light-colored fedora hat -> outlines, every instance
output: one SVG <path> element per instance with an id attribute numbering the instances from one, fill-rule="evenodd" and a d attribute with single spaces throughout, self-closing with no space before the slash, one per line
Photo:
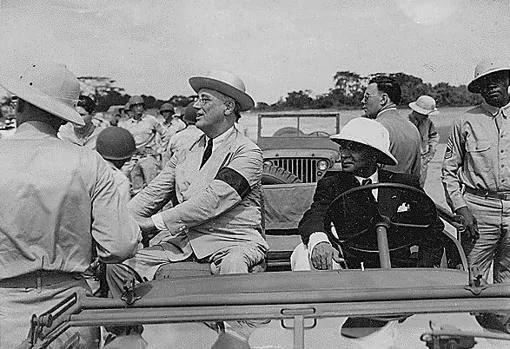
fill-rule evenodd
<path id="1" fill-rule="evenodd" d="M 427 95 L 421 95 L 416 101 L 409 103 L 409 107 L 413 110 L 420 114 L 425 115 L 436 115 L 439 113 L 436 107 L 436 103 L 434 99 L 431 97 Z"/>
<path id="2" fill-rule="evenodd" d="M 253 99 L 245 92 L 246 90 L 244 83 L 240 78 L 231 72 L 221 71 L 210 71 L 204 76 L 197 76 L 189 78 L 189 82 L 194 91 L 198 93 L 200 89 L 204 88 L 217 91 L 234 99 L 239 103 L 241 111 L 245 111 L 251 109 L 254 105 Z"/>
<path id="3" fill-rule="evenodd" d="M 68 70 L 65 65 L 52 62 L 31 63 L 17 79 L 5 79 L 0 82 L 1 86 L 14 95 L 60 118 L 78 125 L 84 125 L 84 121 L 80 115 L 75 109 L 80 93 L 80 87 L 79 82 L 75 75 Z"/>
<path id="4" fill-rule="evenodd" d="M 496 59 L 484 59 L 475 67 L 474 76 L 473 80 L 468 84 L 468 90 L 473 93 L 480 93 L 480 88 L 479 84 L 481 78 L 492 73 L 500 71 L 510 71 L 510 62 L 506 60 Z"/>
<path id="5" fill-rule="evenodd" d="M 330 136 L 331 140 L 337 143 L 340 143 L 344 141 L 351 141 L 366 145 L 378 151 L 379 155 L 378 162 L 382 164 L 391 165 L 396 165 L 398 162 L 394 156 L 390 153 L 389 149 L 390 145 L 389 134 L 387 130 L 382 124 L 375 120 L 363 117 L 359 117 L 351 120 L 342 128 L 339 134 Z"/>

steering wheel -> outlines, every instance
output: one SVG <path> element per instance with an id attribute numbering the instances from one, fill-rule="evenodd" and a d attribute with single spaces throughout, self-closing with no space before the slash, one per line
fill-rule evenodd
<path id="1" fill-rule="evenodd" d="M 309 133 L 308 136 L 323 137 L 329 137 L 330 135 L 330 134 L 324 131 L 316 131 Z"/>
<path id="2" fill-rule="evenodd" d="M 331 241 L 341 247 L 348 266 L 351 267 L 349 257 L 355 265 L 357 261 L 363 261 L 369 266 L 377 267 L 377 257 L 379 257 L 379 265 L 384 268 L 391 268 L 390 256 L 401 260 L 406 260 L 410 252 L 410 247 L 419 243 L 430 231 L 437 219 L 437 214 L 435 204 L 423 191 L 410 186 L 394 183 L 377 183 L 353 188 L 341 194 L 330 203 L 325 219 L 326 232 Z M 374 199 L 372 192 L 376 188 L 378 192 L 378 200 Z"/>

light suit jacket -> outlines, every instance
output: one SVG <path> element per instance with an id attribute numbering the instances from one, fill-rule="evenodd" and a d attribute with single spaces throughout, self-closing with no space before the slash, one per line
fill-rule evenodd
<path id="1" fill-rule="evenodd" d="M 200 166 L 206 142 L 205 135 L 201 137 L 188 148 L 176 153 L 158 176 L 143 190 L 131 200 L 129 207 L 134 214 L 143 217 L 149 217 L 159 211 L 171 198 L 175 191 L 179 204 L 160 213 L 168 230 L 161 232 L 151 240 L 151 245 L 169 242 L 177 248 L 173 251 L 179 258 L 178 254 L 189 255 L 191 246 L 196 256 L 202 258 L 209 256 L 221 249 L 245 243 L 252 243 L 263 249 L 268 249 L 261 223 L 261 177 L 263 161 L 261 150 L 251 141 L 235 128 L 217 148 L 213 148 L 212 155 L 200 170 Z"/>

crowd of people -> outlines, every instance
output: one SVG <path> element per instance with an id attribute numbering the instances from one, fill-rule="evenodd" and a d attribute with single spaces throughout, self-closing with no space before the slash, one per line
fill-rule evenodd
<path id="1" fill-rule="evenodd" d="M 142 96 L 132 96 L 127 106 L 130 118 L 117 120 L 110 124 L 94 117 L 94 100 L 81 95 L 78 80 L 65 66 L 52 63 L 33 63 L 15 80 L 1 80 L 2 86 L 18 98 L 16 106 L 17 131 L 13 137 L 0 140 L 0 160 L 2 164 L 0 214 L 0 346 L 13 349 L 27 336 L 30 316 L 45 311 L 73 292 L 92 293 L 82 275 L 95 260 L 106 264 L 106 277 L 111 297 L 121 297 L 125 285 L 139 276 L 150 281 L 158 269 L 164 265 L 182 276 L 248 273 L 263 271 L 268 247 L 264 234 L 261 178 L 263 165 L 262 151 L 236 126 L 242 112 L 253 108 L 254 102 L 240 77 L 228 72 L 214 71 L 204 76 L 192 76 L 188 82 L 199 97 L 186 107 L 182 115 L 177 115 L 172 104 L 164 103 L 159 110 L 164 122 L 147 113 Z M 404 184 L 423 192 L 428 165 L 436 152 L 439 136 L 429 116 L 438 113 L 434 99 L 426 94 L 409 104 L 412 113 L 406 117 L 397 110 L 401 97 L 400 87 L 394 79 L 379 76 L 369 81 L 361 103 L 366 115 L 350 121 L 330 140 L 338 144 L 342 171 L 318 180 L 312 204 L 298 224 L 302 242 L 294 251 L 291 260 L 292 270 L 319 270 L 379 266 L 377 262 L 355 256 L 330 236 L 332 228 L 339 234 L 349 235 L 344 218 L 335 207 L 335 198 L 353 188 L 369 184 L 386 183 Z M 481 61 L 475 69 L 475 76 L 468 89 L 483 96 L 485 102 L 461 115 L 452 126 L 444 158 L 442 178 L 448 203 L 466 227 L 462 241 L 473 277 L 481 274 L 486 280 L 492 264 L 495 282 L 510 282 L 510 154 L 510 127 L 508 123 L 510 68 L 505 62 Z M 411 246 L 405 245 L 393 254 L 394 265 L 405 267 L 436 267 L 442 263 L 443 254 L 451 250 L 441 221 L 433 210 L 430 229 Z M 252 330 L 263 323 L 254 321 L 226 321 L 218 330 L 217 348 L 245 348 Z M 424 216 L 418 208 L 404 206 L 413 199 L 403 194 L 374 188 L 358 198 L 357 208 L 374 201 L 389 211 L 403 208 L 409 216 Z M 96 328 L 68 329 L 53 345 L 56 349 L 76 332 L 80 331 L 80 348 L 98 348 L 99 335 Z M 123 335 L 141 335 L 142 327 L 110 327 L 107 348 L 116 348 Z"/>

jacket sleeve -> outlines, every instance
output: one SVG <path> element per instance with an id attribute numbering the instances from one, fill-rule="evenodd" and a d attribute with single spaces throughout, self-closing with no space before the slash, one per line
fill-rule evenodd
<path id="1" fill-rule="evenodd" d="M 318 232 L 325 232 L 324 221 L 328 207 L 335 197 L 334 185 L 334 181 L 333 177 L 325 177 L 318 181 L 311 206 L 304 214 L 299 223 L 298 230 L 304 244 L 308 245 L 311 234 Z"/>
<path id="2" fill-rule="evenodd" d="M 161 172 L 150 182 L 148 186 L 143 189 L 135 196 L 131 200 L 128 205 L 128 208 L 135 217 L 142 217 L 147 218 L 157 213 L 164 205 L 170 201 L 174 194 L 175 190 L 175 167 L 178 161 L 179 161 L 177 156 L 173 156 L 168 162 Z"/>
<path id="3" fill-rule="evenodd" d="M 454 120 L 449 136 L 443 162 L 442 171 L 442 181 L 445 191 L 446 201 L 454 213 L 459 208 L 467 205 L 463 198 L 462 192 L 462 188 L 458 173 L 462 166 L 465 153 L 464 150 L 465 139 L 462 133 L 461 120 Z"/>
<path id="4" fill-rule="evenodd" d="M 249 193 L 254 186 L 260 185 L 262 172 L 263 162 L 262 153 L 259 148 L 243 146 L 239 148 L 231 157 L 224 166 L 222 166 L 211 183 L 202 191 L 198 195 L 194 196 L 174 207 L 160 213 L 163 221 L 170 232 L 175 232 L 187 227 L 191 227 L 199 225 L 225 212 L 241 202 Z"/>
<path id="5" fill-rule="evenodd" d="M 141 235 L 138 225 L 129 212 L 114 181 L 112 170 L 107 165 L 101 158 L 97 158 L 96 162 L 97 164 L 96 179 L 92 194 L 92 222 L 91 233 L 96 245 L 98 257 L 105 263 L 117 263 L 131 257 L 136 253 L 138 244 L 141 239 Z"/>
<path id="6" fill-rule="evenodd" d="M 439 138 L 440 138 L 438 133 L 433 122 L 432 123 L 431 121 L 430 126 L 428 133 L 428 140 L 429 150 L 428 155 L 431 160 L 434 156 L 439 142 Z"/>

